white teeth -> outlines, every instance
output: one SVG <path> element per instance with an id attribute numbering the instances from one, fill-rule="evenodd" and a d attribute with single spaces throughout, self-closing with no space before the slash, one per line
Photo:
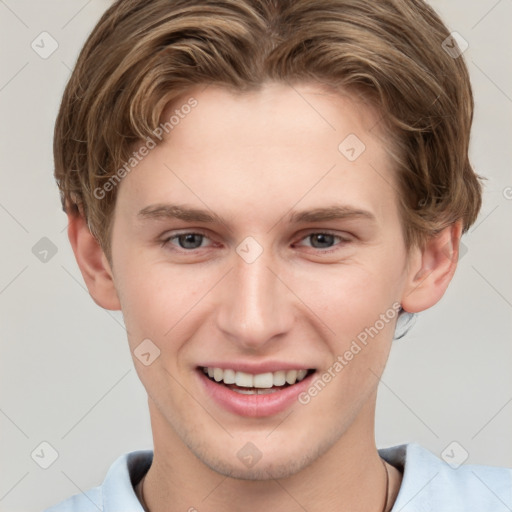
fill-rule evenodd
<path id="1" fill-rule="evenodd" d="M 298 370 L 288 370 L 286 374 L 286 382 L 289 384 L 294 384 L 297 379 Z"/>
<path id="2" fill-rule="evenodd" d="M 227 370 L 224 370 L 223 380 L 225 384 L 235 384 L 236 380 L 235 373 L 235 371 L 230 369 L 225 369 Z"/>
<path id="3" fill-rule="evenodd" d="M 273 373 L 273 384 L 276 386 L 283 386 L 286 382 L 286 371 L 282 370 L 281 371 L 277 371 Z"/>
<path id="4" fill-rule="evenodd" d="M 253 386 L 256 388 L 271 388 L 273 385 L 273 375 L 270 371 L 269 373 L 266 373 L 254 375 L 253 382 Z"/>
<path id="5" fill-rule="evenodd" d="M 235 383 L 237 386 L 246 387 L 253 387 L 253 375 L 244 372 L 238 371 L 237 371 L 235 375 Z"/>
<path id="6" fill-rule="evenodd" d="M 279 390 L 277 389 L 270 388 L 264 389 L 259 389 L 255 388 L 251 389 L 247 389 L 233 388 L 233 392 L 234 391 L 241 394 L 252 395 L 258 394 L 258 395 L 275 393 Z"/>
<path id="7" fill-rule="evenodd" d="M 297 380 L 300 381 L 304 379 L 307 373 L 307 370 L 302 369 L 297 372 Z"/>
<path id="8" fill-rule="evenodd" d="M 238 389 L 235 391 L 241 394 L 246 394 L 248 395 L 257 394 L 257 390 L 242 389 Z"/>
<path id="9" fill-rule="evenodd" d="M 274 372 L 268 372 L 255 375 L 240 371 L 236 371 L 232 369 L 225 369 L 210 367 L 203 368 L 203 372 L 213 379 L 217 382 L 222 382 L 225 384 L 235 384 L 238 386 L 248 388 L 255 388 L 262 391 L 258 391 L 258 394 L 263 394 L 270 391 L 273 387 L 283 386 L 287 383 L 292 385 L 303 380 L 307 374 L 307 370 L 303 369 L 297 370 L 281 370 Z M 237 390 L 246 394 L 255 394 L 255 391 L 249 390 Z"/>

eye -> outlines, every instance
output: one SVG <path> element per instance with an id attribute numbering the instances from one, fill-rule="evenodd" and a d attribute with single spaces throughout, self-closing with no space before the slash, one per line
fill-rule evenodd
<path id="1" fill-rule="evenodd" d="M 302 239 L 302 242 L 307 241 L 311 242 L 309 246 L 315 249 L 329 249 L 336 245 L 341 245 L 349 240 L 335 234 L 327 232 L 314 232 L 316 233 L 311 233 Z"/>
<path id="2" fill-rule="evenodd" d="M 172 245 L 177 246 L 181 249 L 190 250 L 197 249 L 205 246 L 202 243 L 209 239 L 202 233 L 190 232 L 185 233 L 177 234 L 166 238 L 163 242 L 163 245 L 171 244 Z"/>

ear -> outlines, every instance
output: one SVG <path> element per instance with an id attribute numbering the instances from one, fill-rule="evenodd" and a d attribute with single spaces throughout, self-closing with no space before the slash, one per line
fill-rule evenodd
<path id="1" fill-rule="evenodd" d="M 462 230 L 462 221 L 457 221 L 429 239 L 423 249 L 416 247 L 410 257 L 407 284 L 404 290 L 401 303 L 404 310 L 411 313 L 416 313 L 428 309 L 437 303 L 443 296 L 455 272 L 458 262 L 459 246 Z"/>
<path id="2" fill-rule="evenodd" d="M 100 245 L 97 240 L 92 234 L 82 214 L 73 212 L 68 213 L 68 236 L 77 262 L 89 292 L 94 301 L 100 306 L 109 310 L 121 310 L 120 304 L 114 284 L 113 275 L 110 265 Z"/>

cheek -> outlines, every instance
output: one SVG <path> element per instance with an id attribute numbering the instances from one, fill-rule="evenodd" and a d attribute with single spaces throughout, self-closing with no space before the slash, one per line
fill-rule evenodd
<path id="1" fill-rule="evenodd" d="M 119 267 L 120 276 L 118 289 L 129 340 L 132 350 L 144 339 L 148 338 L 154 341 L 161 348 L 170 344 L 170 340 L 175 340 L 186 335 L 184 330 L 189 322 L 200 309 L 200 305 L 206 292 L 211 286 L 206 278 L 177 266 L 172 267 L 165 264 L 153 264 L 144 266 L 143 262 L 126 259 Z M 134 268 L 141 269 L 136 272 L 128 270 Z M 173 348 L 178 349 L 177 344 L 173 343 Z"/>
<path id="2" fill-rule="evenodd" d="M 378 380 L 388 356 L 400 307 L 397 290 L 398 286 L 394 280 L 393 269 L 389 268 L 389 275 L 384 279 L 380 274 L 380 268 L 367 266 L 351 266 L 333 271 L 327 285 L 318 279 L 310 279 L 308 287 L 303 289 L 312 304 L 311 308 L 328 328 L 325 338 L 329 354 L 326 365 L 317 377 L 322 382 L 314 383 L 303 398 L 303 403 L 307 403 L 322 392 L 322 398 L 317 401 L 319 407 L 323 404 L 335 404 L 334 409 L 341 411 L 352 409 L 355 414 L 361 405 L 376 388 Z"/>
<path id="3" fill-rule="evenodd" d="M 400 296 L 400 262 L 383 260 L 375 256 L 366 263 L 360 262 L 349 262 L 343 265 L 314 267 L 302 276 L 296 276 L 294 289 L 299 297 L 309 306 L 330 329 L 336 333 L 335 339 L 344 339 L 357 335 L 360 330 L 378 321 L 380 315 L 385 313 Z"/>

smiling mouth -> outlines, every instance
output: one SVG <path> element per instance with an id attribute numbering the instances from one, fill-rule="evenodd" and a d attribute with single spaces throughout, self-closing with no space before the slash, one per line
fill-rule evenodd
<path id="1" fill-rule="evenodd" d="M 286 370 L 282 370 L 258 374 L 252 374 L 234 370 L 209 367 L 200 367 L 205 376 L 217 384 L 222 385 L 237 393 L 251 395 L 258 395 L 274 393 L 292 386 L 303 380 L 316 371 L 314 369 Z"/>

